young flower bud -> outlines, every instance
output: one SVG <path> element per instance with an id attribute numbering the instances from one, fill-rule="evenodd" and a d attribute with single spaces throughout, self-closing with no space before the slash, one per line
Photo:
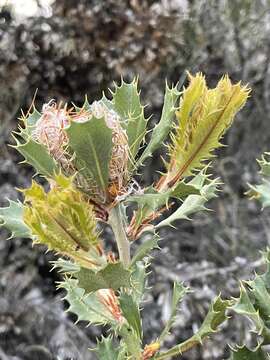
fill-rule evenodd
<path id="1" fill-rule="evenodd" d="M 106 257 L 102 250 L 96 229 L 96 222 L 95 215 L 91 206 L 83 199 L 83 195 L 72 186 L 72 179 L 65 178 L 63 175 L 58 175 L 54 187 L 46 194 L 43 187 L 34 182 L 29 189 L 23 190 L 25 197 L 25 203 L 23 216 L 25 224 L 30 228 L 35 238 L 33 243 L 41 243 L 47 245 L 49 250 L 53 250 L 63 255 L 71 258 L 84 267 L 98 269 L 104 266 L 107 262 Z"/>
<path id="2" fill-rule="evenodd" d="M 99 202 L 104 202 L 102 191 L 98 187 L 94 180 L 81 173 L 75 160 L 76 154 L 69 150 L 69 138 L 66 131 L 72 122 L 77 123 L 84 123 L 92 120 L 90 118 L 104 119 L 107 126 L 112 132 L 112 147 L 109 164 L 109 174 L 107 194 L 108 201 L 113 201 L 116 197 L 124 192 L 128 177 L 128 169 L 129 150 L 127 136 L 121 125 L 119 116 L 113 110 L 109 110 L 101 101 L 92 103 L 87 109 L 83 108 L 77 111 L 73 111 L 73 109 L 67 110 L 66 106 L 61 108 L 61 105 L 57 106 L 55 103 L 51 102 L 43 106 L 41 118 L 35 123 L 35 128 L 32 133 L 34 140 L 46 146 L 47 150 L 60 166 L 66 176 L 75 175 L 74 180 L 79 189 L 90 195 L 94 199 Z M 91 151 L 90 148 L 84 151 Z"/>

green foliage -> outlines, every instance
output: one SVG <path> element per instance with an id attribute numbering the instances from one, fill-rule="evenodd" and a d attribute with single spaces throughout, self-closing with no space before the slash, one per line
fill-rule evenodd
<path id="1" fill-rule="evenodd" d="M 49 177 L 53 177 L 58 168 L 56 163 L 54 159 L 50 156 L 44 146 L 32 140 L 33 139 L 28 139 L 25 143 L 21 143 L 17 138 L 17 145 L 15 146 L 16 150 L 20 152 L 24 157 L 25 159 L 22 163 L 27 163 L 33 166 L 39 174 Z"/>
<path id="2" fill-rule="evenodd" d="M 250 185 L 250 189 L 247 193 L 250 198 L 258 199 L 262 204 L 263 208 L 269 207 L 270 205 L 270 162 L 268 161 L 269 153 L 266 153 L 258 162 L 260 166 L 260 173 L 262 177 L 262 181 L 261 184 L 255 185 Z"/>
<path id="3" fill-rule="evenodd" d="M 132 291 L 132 295 L 135 302 L 139 305 L 141 302 L 145 291 L 146 283 L 146 278 L 148 274 L 146 273 L 146 269 L 147 267 L 144 262 L 140 261 L 137 261 L 132 267 L 131 279 Z"/>
<path id="4" fill-rule="evenodd" d="M 48 249 L 60 253 L 78 261 L 82 266 L 91 267 L 101 267 L 107 262 L 100 253 L 97 247 L 99 243 L 98 236 L 96 232 L 96 222 L 92 207 L 83 199 L 83 195 L 73 187 L 72 180 L 60 175 L 56 177 L 57 184 L 46 194 L 43 187 L 34 182 L 30 188 L 23 191 L 25 196 L 25 204 L 23 214 L 23 218 L 26 225 L 31 229 L 35 243 L 41 243 L 47 245 Z"/>
<path id="5" fill-rule="evenodd" d="M 133 257 L 130 265 L 131 267 L 137 263 L 137 262 L 142 260 L 146 257 L 150 255 L 148 254 L 154 249 L 155 249 L 159 248 L 158 244 L 159 240 L 159 236 L 157 235 L 153 235 L 155 236 L 150 236 L 150 238 L 144 241 L 138 248 Z"/>
<path id="6" fill-rule="evenodd" d="M 34 111 L 23 118 L 23 127 L 20 127 L 18 132 L 14 132 L 13 137 L 17 144 L 12 146 L 19 152 L 22 154 L 25 159 L 22 163 L 27 163 L 34 167 L 37 173 L 49 177 L 53 177 L 58 170 L 58 166 L 56 162 L 50 154 L 44 145 L 39 143 L 33 139 L 33 131 L 37 122 L 41 115 L 35 108 Z"/>
<path id="7" fill-rule="evenodd" d="M 144 139 L 146 132 L 147 121 L 144 116 L 144 106 L 141 105 L 140 99 L 140 95 L 138 91 L 138 82 L 135 78 L 131 83 L 127 83 L 122 80 L 120 86 L 116 86 L 113 94 L 113 98 L 112 102 L 114 110 L 118 113 L 122 120 L 122 125 L 127 133 L 131 159 L 130 164 L 130 169 L 135 161 L 135 159 L 141 144 Z"/>
<path id="8" fill-rule="evenodd" d="M 195 345 L 202 344 L 202 341 L 210 335 L 218 331 L 218 327 L 226 320 L 228 319 L 226 312 L 231 303 L 230 301 L 226 300 L 222 300 L 219 295 L 213 302 L 201 326 L 197 332 L 193 336 L 182 343 L 176 346 L 165 352 L 159 354 L 153 359 L 166 359 L 175 356 L 180 355 L 184 352 L 195 346 Z"/>
<path id="9" fill-rule="evenodd" d="M 23 125 L 15 135 L 16 143 L 15 147 L 25 158 L 49 183 L 49 191 L 35 181 L 30 188 L 23 190 L 24 204 L 11 201 L 8 207 L 0 209 L 0 224 L 8 228 L 12 237 L 19 236 L 31 237 L 34 243 L 42 243 L 62 257 L 52 264 L 64 278 L 58 286 L 66 291 L 65 299 L 69 304 L 69 311 L 77 315 L 77 320 L 97 325 L 106 325 L 109 335 L 97 342 L 95 353 L 100 360 L 135 360 L 166 359 L 180 355 L 219 330 L 219 326 L 226 321 L 228 308 L 251 319 L 257 332 L 263 339 L 259 346 L 270 343 L 269 321 L 270 311 L 270 271 L 242 285 L 240 297 L 236 300 L 222 300 L 219 295 L 213 302 L 199 330 L 190 338 L 166 351 L 160 350 L 176 319 L 178 307 L 189 289 L 183 284 L 175 283 L 173 288 L 170 317 L 159 337 L 149 344 L 144 345 L 141 309 L 147 287 L 148 270 L 153 248 L 159 250 L 159 229 L 166 226 L 174 226 L 177 220 L 186 220 L 199 211 L 206 210 L 206 202 L 215 197 L 220 183 L 218 179 L 212 179 L 204 165 L 213 155 L 213 150 L 221 145 L 220 139 L 231 124 L 235 115 L 244 104 L 250 91 L 239 83 L 233 85 L 227 76 L 222 78 L 215 89 L 208 89 L 204 77 L 200 74 L 190 77 L 190 85 L 180 93 L 176 85 L 170 88 L 166 83 L 163 109 L 160 120 L 152 131 L 149 143 L 139 157 L 139 151 L 145 140 L 147 124 L 136 78 L 130 84 L 123 81 L 115 89 L 110 100 L 103 95 L 102 100 L 89 103 L 86 97 L 83 107 L 70 108 L 50 102 L 44 105 L 40 114 L 36 109 L 23 118 Z M 157 183 L 144 188 L 131 177 L 132 173 L 168 139 L 172 142 L 166 146 L 166 173 L 161 175 Z M 111 227 L 118 251 L 118 257 L 108 249 L 106 242 L 102 243 L 99 228 L 99 220 Z M 250 359 L 252 354 L 260 359 L 263 355 L 259 347 L 255 350 L 242 347 L 232 352 L 233 359 Z M 267 207 L 267 180 L 263 179 L 263 186 L 253 187 L 252 191 L 262 198 Z M 146 233 L 134 254 L 130 249 L 133 241 Z M 270 166 L 264 158 L 261 165 L 264 176 L 270 176 Z M 266 261 L 269 267 L 269 255 L 265 254 Z M 175 211 L 167 215 L 173 205 Z"/>
<path id="10" fill-rule="evenodd" d="M 170 146 L 170 159 L 167 165 L 167 173 L 162 180 L 160 184 L 160 188 L 165 188 L 174 184 L 180 179 L 193 174 L 197 170 L 201 168 L 205 165 L 205 161 L 213 157 L 213 150 L 221 146 L 220 139 L 231 124 L 235 115 L 245 103 L 249 93 L 249 89 L 245 87 L 241 87 L 240 83 L 233 85 L 227 75 L 222 78 L 215 89 L 208 89 L 203 75 L 199 73 L 194 76 L 189 75 L 190 84 L 183 92 L 180 102 L 180 107 L 176 114 L 178 122 L 175 128 L 175 132 L 171 134 L 172 142 Z"/>
<path id="11" fill-rule="evenodd" d="M 159 342 L 162 342 L 169 333 L 172 327 L 176 317 L 177 311 L 179 304 L 182 300 L 189 290 L 189 289 L 182 284 L 183 283 L 178 283 L 174 282 L 171 307 L 171 314 L 169 319 L 164 329 L 158 339 Z"/>
<path id="12" fill-rule="evenodd" d="M 110 289 L 117 290 L 121 287 L 129 288 L 131 286 L 130 282 L 131 272 L 123 267 L 122 263 L 118 262 L 119 263 L 110 263 L 106 265 L 103 269 L 96 272 L 85 268 L 81 268 L 75 275 L 78 280 L 78 286 L 84 289 L 86 293 L 94 292 L 100 289 Z"/>
<path id="13" fill-rule="evenodd" d="M 175 106 L 180 94 L 177 89 L 177 85 L 170 88 L 167 83 L 166 85 L 163 108 L 161 118 L 159 122 L 152 131 L 151 138 L 142 155 L 139 160 L 137 165 L 141 165 L 147 157 L 151 157 L 155 150 L 157 150 L 166 138 L 171 130 L 173 125 L 176 107 Z"/>
<path id="14" fill-rule="evenodd" d="M 8 207 L 0 208 L 0 226 L 3 226 L 7 228 L 10 232 L 11 233 L 9 238 L 22 237 L 31 238 L 32 236 L 30 229 L 26 226 L 23 220 L 23 204 L 19 202 L 15 202 L 11 200 L 9 200 L 9 205 Z"/>
<path id="15" fill-rule="evenodd" d="M 204 172 L 206 171 L 201 171 L 189 184 L 193 186 L 200 191 L 200 195 L 193 194 L 188 196 L 175 212 L 174 212 L 164 220 L 157 224 L 157 228 L 160 228 L 164 226 L 173 226 L 172 224 L 177 220 L 190 220 L 189 216 L 200 211 L 207 210 L 205 203 L 215 197 L 220 183 L 219 179 L 212 179 Z"/>
<path id="16" fill-rule="evenodd" d="M 247 347 L 243 346 L 244 347 L 240 347 L 233 350 L 232 353 L 230 360 L 265 360 L 269 359 L 269 355 L 267 358 L 266 356 L 262 350 L 262 349 L 259 348 L 254 350 L 249 350 Z"/>
<path id="17" fill-rule="evenodd" d="M 258 335 L 258 344 L 256 348 L 250 350 L 245 347 L 240 347 L 233 356 L 237 359 L 241 359 L 239 354 L 249 354 L 249 356 L 255 353 L 259 356 L 262 356 L 262 351 L 261 346 L 270 344 L 270 323 L 269 321 L 270 315 L 270 253 L 269 250 L 263 254 L 263 259 L 267 267 L 267 269 L 265 273 L 261 275 L 256 275 L 253 280 L 244 282 L 241 283 L 240 291 L 240 295 L 231 308 L 237 314 L 247 317 L 253 325 L 253 331 Z M 264 357 L 258 357 L 258 359 L 263 358 Z"/>
<path id="18" fill-rule="evenodd" d="M 139 309 L 138 304 L 134 301 L 133 296 L 123 292 L 120 296 L 119 299 L 120 305 L 123 315 L 126 319 L 128 323 L 132 328 L 140 340 L 142 339 L 142 327 Z"/>
<path id="19" fill-rule="evenodd" d="M 75 156 L 75 163 L 78 170 L 88 181 L 98 185 L 104 197 L 106 198 L 106 191 L 108 186 L 109 176 L 109 163 L 111 158 L 112 146 L 112 130 L 108 128 L 104 119 L 105 118 L 92 118 L 86 122 L 80 123 L 72 122 L 68 129 L 66 131 L 69 138 L 69 146 L 72 152 Z"/>
<path id="20" fill-rule="evenodd" d="M 168 205 L 170 199 L 173 198 L 183 200 L 188 196 L 192 194 L 200 194 L 200 191 L 194 186 L 187 184 L 183 182 L 179 182 L 175 187 L 164 192 L 158 192 L 155 188 L 150 188 L 146 189 L 145 193 L 141 195 L 134 195 L 129 197 L 126 201 L 133 202 L 137 203 L 142 212 L 146 215 L 148 211 L 154 211 L 165 205 Z"/>
<path id="21" fill-rule="evenodd" d="M 59 284 L 59 287 L 65 289 L 66 293 L 65 300 L 69 303 L 69 307 L 68 311 L 74 313 L 77 317 L 77 321 L 85 321 L 91 324 L 95 324 L 102 325 L 110 324 L 115 328 L 118 324 L 116 320 L 108 309 L 100 300 L 97 293 L 86 294 L 85 290 L 78 286 L 78 280 L 67 278 Z"/>
<path id="22" fill-rule="evenodd" d="M 100 341 L 99 339 L 97 342 L 97 347 L 93 350 L 96 354 L 98 359 L 101 360 L 105 360 L 109 359 L 114 360 L 125 360 L 125 354 L 124 354 L 122 349 L 120 348 L 115 348 L 113 341 L 112 336 L 106 337 L 108 338 L 102 337 Z"/>

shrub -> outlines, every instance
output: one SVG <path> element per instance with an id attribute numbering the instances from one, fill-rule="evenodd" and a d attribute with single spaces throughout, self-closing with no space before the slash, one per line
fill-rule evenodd
<path id="1" fill-rule="evenodd" d="M 170 318 L 158 338 L 149 344 L 144 344 L 140 310 L 147 287 L 147 269 L 151 260 L 151 251 L 159 246 L 159 230 L 163 227 L 176 225 L 178 220 L 187 219 L 196 212 L 206 210 L 206 202 L 216 196 L 220 181 L 208 175 L 209 161 L 214 155 L 214 150 L 222 145 L 220 140 L 231 125 L 236 114 L 244 105 L 251 91 L 240 83 L 232 84 L 228 76 L 224 76 L 213 89 L 208 89 L 204 76 L 199 73 L 194 76 L 188 74 L 190 84 L 180 92 L 177 85 L 170 87 L 166 85 L 161 119 L 153 130 L 149 141 L 146 145 L 147 120 L 141 100 L 136 79 L 129 83 L 121 82 L 120 86 L 116 86 L 109 100 L 104 94 L 101 99 L 90 104 L 86 98 L 82 107 L 62 105 L 51 101 L 43 106 L 40 113 L 34 106 L 22 118 L 18 131 L 14 133 L 15 147 L 24 157 L 26 162 L 35 168 L 38 175 L 46 179 L 49 185 L 48 192 L 34 180 L 30 188 L 21 190 L 24 196 L 24 203 L 10 201 L 9 207 L 0 209 L 0 221 L 11 231 L 11 237 L 30 237 L 34 244 L 44 244 L 60 257 L 52 264 L 64 276 L 59 286 L 65 290 L 69 308 L 79 319 L 94 325 L 108 325 L 111 334 L 97 341 L 96 354 L 99 359 L 166 359 L 180 354 L 201 343 L 210 335 L 218 331 L 219 325 L 226 320 L 228 311 L 246 315 L 253 321 L 262 346 L 270 341 L 268 316 L 270 311 L 269 271 L 242 285 L 239 299 L 223 300 L 219 295 L 214 299 L 200 328 L 192 337 L 168 350 L 162 350 L 162 344 L 172 327 L 182 298 L 188 293 L 189 289 L 182 283 L 174 283 Z M 144 188 L 137 180 L 140 167 L 144 165 L 146 159 L 162 146 L 165 146 L 164 171 L 157 182 Z M 99 223 L 105 223 L 111 227 L 119 254 L 109 251 L 102 239 Z M 241 347 L 232 351 L 232 359 L 265 358 L 259 345 L 255 350 Z M 131 248 L 134 241 L 142 242 L 134 253 Z M 266 251 L 264 261 L 269 264 L 270 255 Z M 259 192 L 256 186 L 253 190 Z"/>

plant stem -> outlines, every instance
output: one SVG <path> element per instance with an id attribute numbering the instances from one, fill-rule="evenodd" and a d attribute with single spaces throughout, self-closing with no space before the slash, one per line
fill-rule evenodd
<path id="1" fill-rule="evenodd" d="M 193 347 L 200 344 L 202 340 L 195 334 L 194 336 L 180 344 L 175 346 L 169 350 L 158 355 L 153 358 L 156 360 L 160 360 L 170 358 L 174 356 L 181 355 L 185 352 L 189 350 Z"/>
<path id="2" fill-rule="evenodd" d="M 108 221 L 111 226 L 114 233 L 118 249 L 120 259 L 125 267 L 128 267 L 130 263 L 130 244 L 126 234 L 124 223 L 124 216 L 125 216 L 122 212 L 122 208 L 121 204 L 119 204 L 112 209 L 111 210 L 109 216 L 109 221 Z"/>

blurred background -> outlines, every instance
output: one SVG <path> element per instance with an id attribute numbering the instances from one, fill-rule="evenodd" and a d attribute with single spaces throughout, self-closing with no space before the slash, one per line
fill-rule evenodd
<path id="1" fill-rule="evenodd" d="M 256 158 L 270 147 L 270 0 L 129 0 L 16 0 L 10 1 L 0 0 L 0 205 L 7 205 L 7 198 L 16 199 L 20 196 L 15 188 L 29 186 L 34 171 L 28 166 L 16 164 L 23 159 L 7 144 L 12 143 L 11 131 L 16 128 L 21 108 L 27 111 L 37 88 L 36 104 L 38 109 L 51 98 L 81 104 L 86 93 L 91 102 L 101 97 L 101 92 L 120 80 L 121 76 L 128 81 L 139 74 L 142 99 L 148 114 L 154 114 L 150 122 L 151 128 L 160 117 L 165 80 L 175 84 L 187 70 L 192 72 L 203 71 L 212 87 L 225 72 L 235 81 L 241 80 L 252 87 L 252 95 L 246 107 L 239 115 L 224 141 L 228 146 L 218 152 L 219 158 L 213 162 L 213 175 L 221 177 L 224 184 L 220 196 L 208 205 L 215 211 L 197 215 L 192 222 L 180 222 L 175 230 L 166 229 L 161 235 L 165 239 L 161 244 L 162 250 L 156 253 L 150 278 L 151 291 L 147 294 L 144 305 L 144 324 L 146 341 L 154 340 L 168 317 L 173 280 L 184 281 L 195 290 L 183 303 L 174 330 L 167 340 L 166 346 L 182 341 L 191 335 L 199 326 L 213 297 L 220 292 L 225 296 L 238 296 L 238 278 L 246 279 L 260 267 L 260 251 L 270 244 L 270 217 L 267 211 L 261 212 L 258 204 L 246 198 L 247 183 L 258 181 Z M 53 254 L 44 254 L 44 248 L 38 247 L 33 248 L 27 239 L 6 240 L 8 233 L 1 228 L 0 255 L 0 360 L 90 360 L 96 357 L 87 349 L 94 346 L 96 336 L 100 336 L 102 329 L 91 327 L 85 328 L 85 324 L 74 325 L 75 318 L 65 312 L 67 305 L 59 300 L 64 294 L 55 290 L 59 277 L 55 271 L 50 271 Z M 228 344 L 233 344 L 246 336 L 251 343 L 250 335 L 244 335 L 245 322 L 235 319 L 201 348 L 197 348 L 187 353 L 182 359 L 225 359 L 229 357 Z M 157 175 L 153 172 L 161 167 L 160 152 L 151 159 L 143 170 L 143 182 L 149 184 Z M 111 233 L 106 229 L 104 236 L 110 241 Z"/>

